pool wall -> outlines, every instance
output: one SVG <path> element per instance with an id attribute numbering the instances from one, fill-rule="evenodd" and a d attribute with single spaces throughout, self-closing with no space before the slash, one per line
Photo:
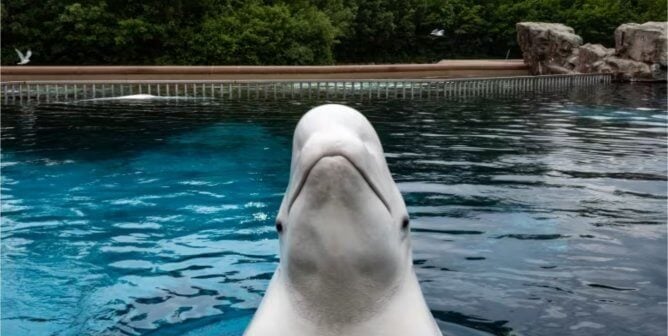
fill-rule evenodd
<path id="1" fill-rule="evenodd" d="M 108 98 L 141 94 L 159 97 L 207 98 L 228 99 L 340 99 L 391 98 L 395 99 L 450 98 L 515 95 L 533 91 L 553 90 L 564 89 L 576 86 L 594 86 L 612 83 L 612 74 L 578 74 L 573 75 L 520 76 L 506 77 L 442 79 L 354 79 L 340 80 L 336 79 L 316 80 L 127 80 L 103 80 L 13 81 L 0 83 L 0 98 L 4 104 L 37 101 L 45 101 L 49 102 Z"/>
<path id="2" fill-rule="evenodd" d="M 459 78 L 482 77 L 519 76 L 529 75 L 528 66 L 521 60 L 447 60 L 434 64 L 391 64 L 316 66 L 6 66 L 0 67 L 0 77 L 2 81 L 63 80 L 208 80 L 307 80 L 345 79 L 428 78 Z"/>

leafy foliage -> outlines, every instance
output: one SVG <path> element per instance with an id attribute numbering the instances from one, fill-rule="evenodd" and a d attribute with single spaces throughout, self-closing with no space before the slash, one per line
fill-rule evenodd
<path id="1" fill-rule="evenodd" d="M 666 0 L 292 0 L 199 0 L 141 1 L 119 0 L 43 0 L 39 6 L 24 0 L 5 0 L 0 5 L 2 48 L 2 64 L 15 64 L 18 60 L 13 48 L 33 51 L 32 64 L 313 64 L 389 62 L 427 62 L 447 58 L 471 58 L 504 57 L 509 50 L 512 58 L 520 56 L 515 39 L 515 23 L 522 21 L 561 22 L 574 28 L 584 41 L 612 46 L 614 29 L 622 23 L 666 20 Z M 445 37 L 438 38 L 428 35 L 434 28 L 445 29 Z"/>
<path id="2" fill-rule="evenodd" d="M 196 44 L 192 46 L 197 55 L 199 64 L 264 64 L 268 59 L 273 64 L 326 64 L 334 62 L 331 50 L 334 41 L 335 31 L 327 16 L 313 7 L 291 8 L 285 4 L 279 4 L 264 6 L 252 3 L 246 5 L 239 11 L 204 19 L 200 33 L 195 38 Z"/>

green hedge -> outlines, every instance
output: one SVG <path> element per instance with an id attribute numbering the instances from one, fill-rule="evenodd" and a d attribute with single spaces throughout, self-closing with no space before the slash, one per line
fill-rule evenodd
<path id="1" fill-rule="evenodd" d="M 666 20 L 666 0 L 436 0 L 349 0 L 283 1 L 259 0 L 145 1 L 111 0 L 87 1 L 43 0 L 39 5 L 23 0 L 6 0 L 0 3 L 2 48 L 2 64 L 15 64 L 18 60 L 13 48 L 33 50 L 32 64 L 218 64 L 302 64 L 430 62 L 445 58 L 503 58 L 509 50 L 512 57 L 519 57 L 515 36 L 515 23 L 521 21 L 561 22 L 574 28 L 584 41 L 612 46 L 614 29 L 622 23 Z M 445 29 L 445 36 L 437 39 L 428 34 L 435 28 Z"/>

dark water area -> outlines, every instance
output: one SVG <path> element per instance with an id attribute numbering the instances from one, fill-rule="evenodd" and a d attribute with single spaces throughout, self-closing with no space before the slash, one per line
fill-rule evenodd
<path id="1" fill-rule="evenodd" d="M 1 117 L 1 281 L 2 335 L 240 335 L 250 319 L 278 262 L 278 242 L 273 223 L 288 179 L 292 132 L 301 114 L 325 101 L 170 100 L 108 101 L 3 106 Z M 666 334 L 667 154 L 668 109 L 665 85 L 613 85 L 605 87 L 505 98 L 456 100 L 373 100 L 344 102 L 365 114 L 379 132 L 391 170 L 411 215 L 414 265 L 427 302 L 445 335 L 662 335 Z"/>

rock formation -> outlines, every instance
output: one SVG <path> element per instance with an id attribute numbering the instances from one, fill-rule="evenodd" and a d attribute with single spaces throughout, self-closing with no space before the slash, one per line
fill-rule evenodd
<path id="1" fill-rule="evenodd" d="M 623 24 L 616 29 L 614 34 L 615 40 L 615 47 L 618 56 L 631 59 L 636 61 L 654 64 L 658 63 L 666 67 L 668 58 L 667 49 L 667 22 L 648 22 L 643 24 L 637 24 L 633 23 L 627 24 Z"/>
<path id="2" fill-rule="evenodd" d="M 623 24 L 615 30 L 615 43 L 616 55 L 622 58 L 644 63 L 648 65 L 650 70 L 642 73 L 647 79 L 662 80 L 666 80 L 666 69 L 668 65 L 668 40 L 667 36 L 668 26 L 668 22 L 648 22 L 643 24 Z"/>
<path id="3" fill-rule="evenodd" d="M 589 73 L 612 72 L 610 68 L 605 61 L 607 58 L 615 54 L 615 49 L 605 47 L 599 44 L 591 44 L 587 43 L 578 49 L 576 64 L 576 71 L 582 73 Z"/>
<path id="4" fill-rule="evenodd" d="M 668 56 L 668 41 L 667 36 L 668 22 L 649 22 L 642 24 L 623 24 L 615 30 L 615 48 L 606 48 L 599 44 L 582 44 L 582 39 L 574 33 L 573 29 L 562 24 L 552 23 L 522 22 L 517 24 L 518 42 L 522 51 L 524 61 L 530 68 L 531 73 L 535 75 L 546 74 L 585 73 L 613 73 L 618 81 L 665 81 Z"/>
<path id="5" fill-rule="evenodd" d="M 572 54 L 582 43 L 582 38 L 574 33 L 574 30 L 570 27 L 557 23 L 521 22 L 516 25 L 518 42 L 522 49 L 524 62 L 530 66 L 532 74 L 545 74 L 558 72 L 567 73 L 573 69 L 565 66 L 567 60 Z"/>
<path id="6" fill-rule="evenodd" d="M 611 72 L 615 75 L 615 79 L 619 81 L 642 81 L 661 80 L 661 78 L 653 78 L 652 72 L 650 66 L 645 63 L 623 58 L 613 56 L 605 59 L 605 63 L 611 68 L 611 71 L 601 71 L 604 72 Z"/>

